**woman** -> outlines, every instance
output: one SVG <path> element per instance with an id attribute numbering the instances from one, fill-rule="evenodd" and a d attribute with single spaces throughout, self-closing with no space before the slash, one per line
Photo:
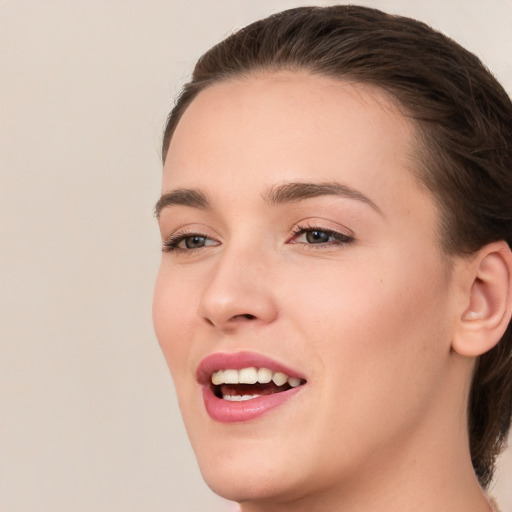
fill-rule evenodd
<path id="1" fill-rule="evenodd" d="M 154 326 L 172 374 L 184 420 L 204 478 L 215 493 L 240 503 L 242 511 L 390 511 L 481 512 L 496 509 L 485 493 L 510 426 L 512 394 L 512 251 L 512 105 L 506 93 L 473 54 L 419 22 L 356 6 L 293 9 L 252 24 L 208 51 L 200 60 L 169 118 L 164 137 L 162 195 L 156 207 L 164 247 L 155 291 Z"/>

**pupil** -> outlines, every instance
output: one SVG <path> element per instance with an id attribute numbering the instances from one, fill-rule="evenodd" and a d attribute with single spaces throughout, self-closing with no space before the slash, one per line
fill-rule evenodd
<path id="1" fill-rule="evenodd" d="M 190 237 L 185 240 L 185 244 L 188 249 L 198 248 L 199 247 L 203 247 L 205 244 L 205 237 L 199 236 L 193 236 L 191 237 Z"/>
<path id="2" fill-rule="evenodd" d="M 325 243 L 329 241 L 329 239 L 330 235 L 328 233 L 321 231 L 313 230 L 315 231 L 311 231 L 306 234 L 306 238 L 309 243 Z"/>

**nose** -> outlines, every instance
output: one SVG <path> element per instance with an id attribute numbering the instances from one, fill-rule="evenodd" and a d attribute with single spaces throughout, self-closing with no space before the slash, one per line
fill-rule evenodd
<path id="1" fill-rule="evenodd" d="M 271 267 L 262 255 L 249 251 L 224 250 L 222 255 L 215 262 L 210 275 L 211 279 L 203 292 L 198 309 L 198 314 L 209 325 L 227 332 L 232 331 L 248 323 L 252 325 L 261 324 L 269 324 L 277 318 L 278 311 L 272 290 Z"/>

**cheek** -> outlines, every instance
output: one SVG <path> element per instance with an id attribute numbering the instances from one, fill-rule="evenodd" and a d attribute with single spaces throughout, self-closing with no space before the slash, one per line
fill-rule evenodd
<path id="1" fill-rule="evenodd" d="M 156 281 L 153 299 L 153 324 L 158 341 L 174 380 L 179 381 L 181 375 L 186 373 L 190 365 L 189 361 L 190 343 L 187 337 L 191 331 L 190 327 L 194 319 L 194 313 L 197 309 L 196 305 L 197 299 L 193 293 L 194 287 L 191 283 L 183 283 L 177 274 L 170 272 L 162 262 Z"/>
<path id="2" fill-rule="evenodd" d="M 287 293 L 290 309 L 296 310 L 295 325 L 301 325 L 300 339 L 305 340 L 303 350 L 315 373 L 311 382 L 315 385 L 315 415 L 303 425 L 304 431 L 312 432 L 309 442 L 320 459 L 319 467 L 337 465 L 336 472 L 342 471 L 347 460 L 364 460 L 373 453 L 388 457 L 388 450 L 398 446 L 407 434 L 432 411 L 438 398 L 442 395 L 443 367 L 450 346 L 444 340 L 449 339 L 445 319 L 446 293 L 442 280 L 429 275 L 421 265 L 393 262 L 388 265 L 383 258 L 373 269 L 368 260 L 359 267 L 346 265 L 345 271 L 329 271 L 327 276 L 318 270 L 309 272 L 307 291 L 292 288 Z M 326 438 L 344 440 L 337 445 L 324 443 Z"/>
<path id="3" fill-rule="evenodd" d="M 369 251 L 361 251 L 346 261 L 331 262 L 327 265 L 313 265 L 305 271 L 300 269 L 301 276 L 289 276 L 286 281 L 292 284 L 288 290 L 286 300 L 296 302 L 296 309 L 308 322 L 310 332 L 323 333 L 328 338 L 336 337 L 345 338 L 343 345 L 355 350 L 375 345 L 375 348 L 400 343 L 405 335 L 422 338 L 422 332 L 427 331 L 445 314 L 446 302 L 449 296 L 449 281 L 437 258 L 404 251 L 391 250 L 373 254 Z M 331 345 L 336 351 L 340 344 Z"/>
<path id="4" fill-rule="evenodd" d="M 303 330 L 302 337 L 308 341 L 309 359 L 316 360 L 319 371 L 318 378 L 323 381 L 327 390 L 326 407 L 341 395 L 345 401 L 345 411 L 349 408 L 360 409 L 363 402 L 374 408 L 381 409 L 380 404 L 388 406 L 398 394 L 413 401 L 418 394 L 430 392 L 430 382 L 441 370 L 449 350 L 450 332 L 447 322 L 448 296 L 446 283 L 435 263 L 420 264 L 410 259 L 400 261 L 396 258 L 388 260 L 382 258 L 373 266 L 370 260 L 361 260 L 361 265 L 340 265 L 337 271 L 331 270 L 325 274 L 318 269 L 308 274 L 308 293 L 300 293 L 299 289 L 289 289 L 288 301 L 294 301 L 297 321 Z"/>

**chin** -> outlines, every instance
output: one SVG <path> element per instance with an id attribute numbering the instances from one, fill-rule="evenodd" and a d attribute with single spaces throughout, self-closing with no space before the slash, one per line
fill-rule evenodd
<path id="1" fill-rule="evenodd" d="M 239 503 L 248 502 L 269 502 L 290 501 L 299 499 L 304 491 L 304 482 L 285 473 L 267 468 L 254 468 L 248 461 L 241 467 L 235 468 L 228 462 L 215 470 L 201 468 L 203 478 L 212 491 L 225 499 Z"/>
<path id="2" fill-rule="evenodd" d="M 292 433 L 293 427 L 298 422 L 293 407 L 278 407 L 250 421 L 234 423 L 224 423 L 211 419 L 206 412 L 202 401 L 182 397 L 181 401 L 183 417 L 190 441 L 195 453 L 203 479 L 213 492 L 226 499 L 237 502 L 293 499 L 298 494 L 309 484 L 313 475 L 320 472 L 318 441 L 311 433 L 312 427 L 308 424 L 317 420 L 304 421 L 299 435 Z"/>
<path id="3" fill-rule="evenodd" d="M 279 477 L 272 478 L 267 475 L 255 475 L 248 467 L 244 471 L 238 472 L 233 476 L 203 474 L 205 481 L 212 491 L 218 495 L 228 500 L 240 503 L 247 502 L 260 502 L 269 500 L 274 501 L 284 494 L 288 494 L 283 486 L 283 482 L 279 481 Z"/>
<path id="4" fill-rule="evenodd" d="M 204 436 L 197 443 L 191 438 L 203 479 L 213 492 L 226 499 L 240 503 L 247 502 L 273 503 L 280 502 L 291 502 L 302 499 L 324 485 L 333 476 L 324 474 L 318 455 L 314 450 L 314 443 L 302 439 L 300 443 L 298 437 L 281 431 L 278 436 L 265 437 L 265 434 L 256 428 L 253 437 L 243 436 L 240 431 L 227 438 Z"/>
<path id="5" fill-rule="evenodd" d="M 248 439 L 244 440 L 237 438 L 210 444 L 201 443 L 199 447 L 193 444 L 201 473 L 205 481 L 212 491 L 226 499 L 239 502 L 241 501 L 267 499 L 281 493 L 293 485 L 289 482 L 297 477 L 290 474 L 290 464 L 286 464 L 284 460 L 290 460 L 283 454 L 278 454 L 275 447 L 261 439 L 257 440 Z"/>

